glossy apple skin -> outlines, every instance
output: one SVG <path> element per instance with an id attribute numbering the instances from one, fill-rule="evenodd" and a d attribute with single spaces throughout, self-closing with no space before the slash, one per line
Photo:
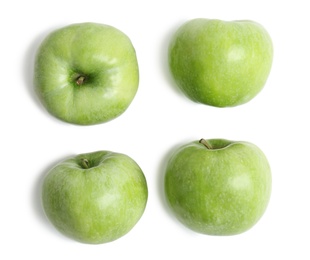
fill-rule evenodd
<path id="1" fill-rule="evenodd" d="M 107 151 L 99 151 L 97 152 L 83 154 L 64 160 L 51 169 L 45 177 L 42 188 L 42 203 L 44 211 L 49 220 L 60 232 L 73 239 L 83 243 L 96 244 L 106 243 L 117 239 L 129 232 L 135 225 L 142 216 L 146 206 L 148 194 L 146 179 L 142 171 L 136 162 L 126 155 Z M 87 159 L 89 163 L 88 168 L 84 168 L 83 163 L 83 159 Z"/>
<path id="2" fill-rule="evenodd" d="M 192 142 L 181 147 L 174 152 L 168 163 L 165 175 L 165 194 L 168 202 L 175 216 L 187 227 L 199 233 L 211 235 L 235 235 L 246 231 L 252 227 L 262 216 L 265 211 L 269 201 L 271 192 L 271 172 L 269 164 L 263 152 L 256 146 L 247 142 L 235 142 L 222 139 L 211 139 L 207 141 L 213 148 L 209 149 L 199 142 Z"/>
<path id="3" fill-rule="evenodd" d="M 217 107 L 231 107 L 243 104 L 249 101 L 257 95 L 265 85 L 271 69 L 273 57 L 273 48 L 272 41 L 267 31 L 258 23 L 251 21 L 233 21 L 229 22 L 225 21 L 199 18 L 187 22 L 180 27 L 172 38 L 169 48 L 168 56 L 170 69 L 178 87 L 192 100 L 196 102 Z"/>
<path id="4" fill-rule="evenodd" d="M 128 107 L 132 101 L 138 89 L 139 77 L 138 64 L 135 50 L 129 38 L 121 31 L 111 26 L 107 25 L 92 23 L 81 23 L 67 26 L 54 31 L 47 36 L 38 49 L 36 56 L 34 72 L 34 82 L 35 90 L 44 106 L 51 114 L 60 119 L 67 122 L 80 125 L 89 125 L 103 123 L 111 120 L 122 114 Z M 81 81 L 81 76 L 84 77 Z"/>

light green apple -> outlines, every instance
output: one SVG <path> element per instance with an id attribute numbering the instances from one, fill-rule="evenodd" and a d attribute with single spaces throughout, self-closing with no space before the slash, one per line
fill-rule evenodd
<path id="1" fill-rule="evenodd" d="M 72 24 L 54 31 L 47 36 L 39 47 L 36 56 L 34 72 L 34 82 L 35 90 L 45 108 L 54 116 L 64 121 L 75 124 L 84 125 L 89 125 L 102 123 L 114 119 L 120 115 L 128 108 L 134 97 L 138 89 L 139 77 L 138 64 L 135 50 L 129 38 L 121 31 L 111 26 L 102 24 L 92 23 L 81 23 L 79 24 Z"/>
<path id="2" fill-rule="evenodd" d="M 248 142 L 238 142 L 221 139 L 214 139 L 206 140 L 202 139 L 182 146 L 175 151 L 171 157 L 168 163 L 165 175 L 165 194 L 168 202 L 175 216 L 187 227 L 199 233 L 214 235 L 235 235 L 246 231 L 256 224 L 265 211 L 270 198 L 272 181 L 270 167 L 266 157 L 262 151 L 256 146 Z"/>
<path id="3" fill-rule="evenodd" d="M 129 232 L 136 224 L 142 216 L 146 206 L 148 194 L 146 179 L 141 169 L 135 161 L 126 155 L 107 151 L 99 151 L 95 152 L 82 154 L 67 159 L 59 163 L 48 172 L 44 179 L 42 187 L 42 203 L 44 211 L 51 222 L 61 233 L 73 239 L 84 243 L 97 244 L 109 242 L 117 239 Z"/>
<path id="4" fill-rule="evenodd" d="M 171 41 L 168 52 L 169 64 L 172 75 L 178 87 L 193 101 L 217 107 L 230 107 L 240 105 L 249 101 L 259 93 L 265 85 L 271 69 L 273 57 L 273 46 L 271 38 L 266 30 L 259 24 L 253 21 L 224 21 L 211 19 L 198 18 L 189 21 L 182 25 L 176 32 Z"/>

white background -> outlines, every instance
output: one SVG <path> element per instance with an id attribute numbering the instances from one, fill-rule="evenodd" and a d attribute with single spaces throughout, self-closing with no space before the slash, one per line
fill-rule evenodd
<path id="1" fill-rule="evenodd" d="M 310 17 L 306 1 L 224 0 L 172 0 L 158 1 L 112 0 L 38 1 L 34 0 L 20 1 L 3 1 L 1 8 L 1 56 L 0 68 L 1 94 L 0 111 L 1 115 L 0 220 L 0 259 L 206 259 L 309 259 L 310 203 L 309 125 L 310 41 Z M 41 106 L 33 91 L 32 83 L 34 55 L 39 44 L 48 33 L 57 28 L 73 23 L 88 21 L 113 25 L 127 34 L 131 39 L 136 49 L 140 70 L 140 81 L 138 93 L 128 110 L 118 118 L 105 124 L 81 127 L 64 123 L 50 116 Z M 168 209 L 163 196 L 162 181 L 166 161 L 172 150 L 179 145 L 202 137 L 250 141 L 259 146 L 265 153 L 272 167 L 273 181 L 273 191 L 268 209 L 257 225 L 247 232 L 237 236 L 217 237 L 197 234 L 179 224 Z M 40 205 L 39 189 L 43 176 L 52 165 L 67 156 L 97 150 L 109 150 L 125 153 L 132 157 L 142 168 L 148 181 L 149 197 L 145 213 L 130 233 L 111 243 L 100 245 L 82 244 L 69 239 L 58 233 L 45 218 Z M 187 99 L 174 87 L 167 65 L 167 47 L 172 34 L 183 22 L 197 17 L 214 18 L 226 20 L 247 19 L 258 21 L 269 31 L 274 43 L 274 60 L 271 73 L 263 91 L 249 103 L 235 108 L 220 109 L 197 104 Z"/>

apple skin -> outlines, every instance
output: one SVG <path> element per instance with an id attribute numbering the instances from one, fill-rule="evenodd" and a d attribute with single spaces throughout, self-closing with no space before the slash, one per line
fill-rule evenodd
<path id="1" fill-rule="evenodd" d="M 195 141 L 182 146 L 175 151 L 168 162 L 165 174 L 165 195 L 174 215 L 187 227 L 199 233 L 211 235 L 235 235 L 246 231 L 255 225 L 264 213 L 269 202 L 271 191 L 271 171 L 267 159 L 261 150 L 253 144 L 246 142 L 236 142 L 223 139 L 211 139 L 203 141 L 209 144 L 209 149 L 201 142 Z"/>
<path id="2" fill-rule="evenodd" d="M 231 107 L 243 104 L 249 101 L 257 95 L 265 85 L 271 69 L 273 57 L 273 46 L 272 41 L 267 31 L 259 24 L 253 21 L 224 21 L 212 19 L 197 18 L 189 21 L 185 23 L 178 29 L 173 37 L 169 46 L 168 57 L 170 69 L 173 77 L 177 85 L 184 93 L 187 97 L 196 102 L 217 107 Z"/>
<path id="3" fill-rule="evenodd" d="M 129 232 L 135 225 L 142 216 L 146 206 L 148 194 L 146 179 L 142 171 L 136 162 L 126 155 L 107 151 L 99 151 L 91 153 L 81 154 L 65 160 L 61 162 L 51 169 L 45 177 L 42 186 L 42 205 L 45 213 L 49 220 L 60 232 L 69 237 L 82 243 L 95 244 L 107 243 L 117 239 Z"/>
<path id="4" fill-rule="evenodd" d="M 54 31 L 47 36 L 42 43 L 39 48 L 36 55 L 34 73 L 34 82 L 35 90 L 40 100 L 46 109 L 54 116 L 66 122 L 81 125 L 90 125 L 102 123 L 112 120 L 122 114 L 129 106 L 138 90 L 139 78 L 138 64 L 135 50 L 129 38 L 124 33 L 113 27 L 108 25 L 93 23 L 81 23 L 79 24 L 72 24 Z"/>

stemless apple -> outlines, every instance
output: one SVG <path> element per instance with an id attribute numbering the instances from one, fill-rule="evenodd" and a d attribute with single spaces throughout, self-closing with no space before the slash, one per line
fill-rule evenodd
<path id="1" fill-rule="evenodd" d="M 271 39 L 267 31 L 258 23 L 251 21 L 235 21 L 229 22 L 225 21 L 199 18 L 191 20 L 182 25 L 176 32 L 171 41 L 169 48 L 169 67 L 178 87 L 193 101 L 200 103 L 218 107 L 230 107 L 243 104 L 251 100 L 261 91 L 265 84 L 269 75 L 271 68 L 273 56 L 273 47 Z"/>
<path id="2" fill-rule="evenodd" d="M 39 48 L 36 56 L 34 74 L 34 83 L 36 92 L 45 108 L 54 116 L 64 121 L 75 124 L 84 125 L 89 125 L 102 123 L 114 119 L 120 115 L 128 108 L 134 97 L 138 88 L 139 76 L 137 59 L 135 50 L 129 38 L 121 31 L 111 26 L 107 25 L 92 23 L 81 23 L 79 24 L 73 24 L 57 30 L 48 35 Z"/>
<path id="3" fill-rule="evenodd" d="M 148 194 L 146 179 L 141 169 L 135 161 L 126 155 L 107 151 L 97 151 L 97 152 L 82 154 L 69 158 L 59 163 L 50 170 L 45 177 L 42 188 L 42 203 L 44 211 L 51 222 L 60 232 L 71 238 L 84 243 L 96 244 L 105 243 L 118 239 L 130 231 L 136 224 L 142 216 L 146 206 Z"/>
<path id="4" fill-rule="evenodd" d="M 253 144 L 246 142 L 237 142 L 220 139 L 203 140 L 200 141 L 195 141 L 178 148 L 171 157 L 168 163 L 165 175 L 165 194 L 168 202 L 174 214 L 184 225 L 193 230 L 200 233 L 212 235 L 235 235 L 246 231 L 256 224 L 264 213 L 269 202 L 271 191 L 271 173 L 269 164 L 265 155 L 258 147 Z"/>

